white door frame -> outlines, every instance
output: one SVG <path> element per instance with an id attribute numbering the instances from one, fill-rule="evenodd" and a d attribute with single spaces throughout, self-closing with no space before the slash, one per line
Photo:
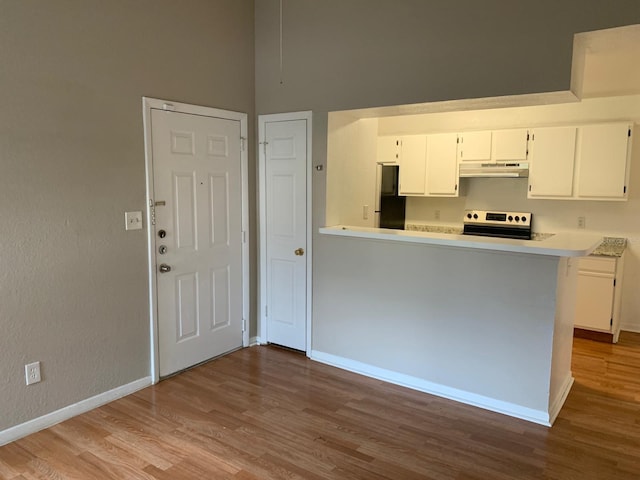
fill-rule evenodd
<path id="1" fill-rule="evenodd" d="M 249 230 L 248 197 L 248 173 L 247 114 L 214 108 L 152 98 L 143 97 L 143 108 L 146 184 L 148 252 L 148 267 L 150 322 L 150 374 L 154 384 L 159 381 L 158 319 L 157 300 L 156 238 L 153 223 L 154 208 L 153 203 L 154 196 L 153 173 L 151 111 L 155 109 L 233 120 L 240 122 L 242 203 L 242 287 L 243 347 L 249 346 L 249 297 L 250 291 L 248 234 Z"/>
<path id="2" fill-rule="evenodd" d="M 256 339 L 256 343 L 267 343 L 267 320 L 265 315 L 267 302 L 266 287 L 267 283 L 266 246 L 266 160 L 263 145 L 265 134 L 265 124 L 269 122 L 306 120 L 307 151 L 306 198 L 306 238 L 307 242 L 306 253 L 306 356 L 311 357 L 312 301 L 312 171 L 312 111 L 307 111 L 287 113 L 258 115 L 259 155 L 258 161 L 259 215 L 259 230 L 258 234 L 259 250 L 259 303 L 258 326 L 259 337 Z"/>

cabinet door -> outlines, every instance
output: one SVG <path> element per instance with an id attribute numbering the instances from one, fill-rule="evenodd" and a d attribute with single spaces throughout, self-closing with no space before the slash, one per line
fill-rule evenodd
<path id="1" fill-rule="evenodd" d="M 411 135 L 402 137 L 402 160 L 399 173 L 399 191 L 400 195 L 424 195 L 425 191 L 426 157 L 426 135 Z"/>
<path id="2" fill-rule="evenodd" d="M 577 285 L 575 317 L 574 325 L 579 328 L 608 332 L 611 330 L 612 312 L 614 293 L 613 275 L 599 272 L 584 271 L 580 271 L 578 275 Z"/>
<path id="3" fill-rule="evenodd" d="M 584 126 L 579 128 L 577 155 L 577 196 L 581 198 L 603 198 L 622 199 L 626 198 L 626 186 L 628 158 L 628 149 L 631 126 L 627 123 L 616 123 Z"/>
<path id="4" fill-rule="evenodd" d="M 398 164 L 400 160 L 401 146 L 400 138 L 397 136 L 382 136 L 377 138 L 377 156 L 376 161 L 379 163 L 389 163 Z"/>
<path id="5" fill-rule="evenodd" d="M 432 196 L 458 196 L 458 183 L 457 148 L 457 134 L 435 134 L 427 136 L 426 165 L 426 173 L 427 195 Z"/>
<path id="6" fill-rule="evenodd" d="M 498 130 L 492 132 L 492 160 L 497 162 L 516 161 L 527 161 L 527 149 L 528 133 L 527 129 L 513 129 L 511 130 Z"/>
<path id="7" fill-rule="evenodd" d="M 467 132 L 458 135 L 459 142 L 458 147 L 458 159 L 461 161 L 482 161 L 489 162 L 491 159 L 491 153 L 492 131 L 480 131 L 478 132 Z"/>
<path id="8" fill-rule="evenodd" d="M 573 184 L 577 127 L 550 127 L 548 128 L 537 128 L 532 131 L 529 149 L 529 198 L 544 197 L 571 197 L 573 193 Z"/>

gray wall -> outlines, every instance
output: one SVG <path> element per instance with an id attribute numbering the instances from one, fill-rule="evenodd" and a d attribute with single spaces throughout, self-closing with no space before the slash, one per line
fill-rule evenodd
<path id="1" fill-rule="evenodd" d="M 324 111 L 457 99 L 564 90 L 569 89 L 573 38 L 575 33 L 640 22 L 640 3 L 636 0 L 538 0 L 534 3 L 513 0 L 284 0 L 283 27 L 283 85 L 279 82 L 279 0 L 261 0 L 256 3 L 256 102 L 258 113 L 269 113 L 307 108 Z"/>
<path id="2" fill-rule="evenodd" d="M 580 32 L 640 23 L 640 3 L 636 0 L 542 0 L 531 3 L 511 0 L 308 0 L 284 1 L 283 30 L 283 70 L 280 76 L 279 45 L 279 0 L 261 0 L 256 3 L 256 112 L 260 114 L 305 110 L 314 111 L 313 152 L 315 164 L 326 162 L 327 111 L 457 99 L 568 90 L 570 85 L 573 35 Z M 330 280 L 331 272 L 318 268 L 314 273 L 314 328 L 329 320 L 321 314 L 333 300 L 315 287 Z M 325 173 L 314 172 L 313 193 L 314 232 L 325 223 Z M 336 264 L 349 263 L 346 253 L 334 247 L 335 243 L 314 233 L 314 265 L 318 265 L 317 259 L 333 256 Z M 361 288 L 373 291 L 378 287 L 375 279 L 362 277 Z M 313 348 L 323 348 L 314 342 Z"/>
<path id="3" fill-rule="evenodd" d="M 145 210 L 145 179 L 141 96 L 149 96 L 245 112 L 254 117 L 254 0 L 55 0 L 1 0 L 0 5 L 0 374 L 0 430 L 149 375 L 149 337 L 147 271 L 145 231 L 124 232 L 123 213 L 127 210 Z M 44 382 L 28 387 L 24 385 L 24 363 L 41 360 Z M 254 148 L 250 149 L 251 172 L 255 171 Z M 255 175 L 251 177 L 251 191 L 255 190 Z"/>

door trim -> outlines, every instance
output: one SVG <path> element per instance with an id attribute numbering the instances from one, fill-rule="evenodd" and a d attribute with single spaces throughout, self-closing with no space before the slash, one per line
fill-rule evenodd
<path id="1" fill-rule="evenodd" d="M 149 307 L 150 335 L 150 374 L 153 384 L 159 382 L 159 360 L 157 310 L 157 285 L 156 281 L 157 271 L 155 259 L 156 241 L 154 230 L 152 226 L 153 204 L 154 193 L 153 186 L 153 172 L 151 110 L 168 110 L 183 113 L 232 120 L 240 122 L 241 140 L 241 173 L 242 195 L 242 304 L 243 330 L 243 348 L 249 345 L 250 284 L 249 267 L 249 243 L 248 162 L 248 125 L 246 113 L 237 112 L 147 97 L 142 97 L 144 132 L 146 188 L 146 196 L 148 263 Z"/>
<path id="2" fill-rule="evenodd" d="M 303 111 L 287 113 L 258 115 L 258 136 L 259 140 L 258 151 L 258 184 L 259 194 L 258 199 L 259 229 L 258 233 L 259 255 L 259 294 L 258 331 L 259 335 L 255 343 L 267 343 L 267 320 L 265 314 L 267 302 L 266 287 L 267 282 L 266 273 L 267 269 L 266 262 L 266 164 L 265 152 L 262 147 L 265 135 L 265 123 L 270 122 L 279 122 L 301 120 L 306 120 L 307 151 L 306 186 L 306 315 L 305 323 L 306 327 L 306 356 L 311 357 L 312 307 L 312 189 L 312 111 Z"/>

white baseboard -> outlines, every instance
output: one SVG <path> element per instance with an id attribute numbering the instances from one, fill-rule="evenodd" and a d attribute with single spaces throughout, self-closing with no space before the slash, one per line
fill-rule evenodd
<path id="1" fill-rule="evenodd" d="M 543 410 L 537 410 L 507 402 L 449 387 L 419 378 L 384 369 L 360 362 L 326 353 L 312 350 L 310 359 L 356 373 L 412 389 L 463 403 L 546 426 L 550 426 L 555 418 L 551 417 L 550 413 Z M 559 412 L 574 379 L 570 377 L 570 382 L 555 406 Z"/>
<path id="2" fill-rule="evenodd" d="M 250 347 L 260 345 L 262 344 L 261 339 L 259 336 L 253 336 L 255 337 L 250 337 L 249 344 Z"/>
<path id="3" fill-rule="evenodd" d="M 551 403 L 550 408 L 549 417 L 550 415 L 550 425 L 552 425 L 557 417 L 561 409 L 564 404 L 574 382 L 574 377 L 569 373 L 563 385 L 561 390 L 555 400 Z"/>
<path id="4" fill-rule="evenodd" d="M 0 432 L 0 446 L 4 445 L 19 439 L 28 435 L 50 427 L 63 421 L 118 399 L 152 385 L 152 381 L 151 377 L 145 377 L 135 381 L 89 398 L 42 416 L 12 427 Z"/>
<path id="5" fill-rule="evenodd" d="M 622 324 L 620 329 L 623 331 L 627 331 L 635 333 L 640 333 L 640 325 L 632 324 Z"/>

